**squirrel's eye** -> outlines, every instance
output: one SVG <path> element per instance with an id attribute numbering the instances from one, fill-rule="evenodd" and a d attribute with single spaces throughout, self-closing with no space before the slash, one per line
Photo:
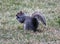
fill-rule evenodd
<path id="1" fill-rule="evenodd" d="M 19 18 L 18 16 L 17 18 Z"/>

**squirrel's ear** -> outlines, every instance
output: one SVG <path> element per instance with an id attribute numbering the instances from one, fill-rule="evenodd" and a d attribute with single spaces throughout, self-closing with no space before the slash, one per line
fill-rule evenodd
<path id="1" fill-rule="evenodd" d="M 16 16 L 19 15 L 23 15 L 24 13 L 25 12 L 21 11 L 17 13 Z"/>
<path id="2" fill-rule="evenodd" d="M 20 11 L 20 15 L 24 14 L 22 13 L 24 12 Z"/>
<path id="3" fill-rule="evenodd" d="M 25 14 L 21 11 L 16 14 L 17 15 L 21 15 Z"/>

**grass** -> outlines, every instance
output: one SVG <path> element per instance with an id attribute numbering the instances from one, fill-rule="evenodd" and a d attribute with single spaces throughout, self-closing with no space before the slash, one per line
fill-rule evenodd
<path id="1" fill-rule="evenodd" d="M 60 44 L 60 0 L 0 0 L 0 44 Z M 27 33 L 24 33 L 23 28 L 23 24 L 21 24 L 16 20 L 16 16 L 17 12 L 19 12 L 21 10 L 27 13 L 27 14 L 31 14 L 35 11 L 38 10 L 43 13 L 43 15 L 46 17 L 47 25 L 45 29 L 44 26 L 40 25 L 39 28 L 39 29 L 43 30 L 43 31 L 39 33 L 40 32 L 36 32 L 36 33 L 28 31 Z"/>

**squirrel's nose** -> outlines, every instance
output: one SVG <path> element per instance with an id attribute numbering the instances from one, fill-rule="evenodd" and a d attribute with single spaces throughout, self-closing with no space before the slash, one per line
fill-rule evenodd
<path id="1" fill-rule="evenodd" d="M 17 16 L 17 15 L 16 14 L 16 16 Z"/>

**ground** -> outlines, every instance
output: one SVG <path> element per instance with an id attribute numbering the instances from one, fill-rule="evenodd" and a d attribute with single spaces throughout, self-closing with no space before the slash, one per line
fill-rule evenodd
<path id="1" fill-rule="evenodd" d="M 60 0 L 0 0 L 0 44 L 60 44 Z M 46 18 L 46 21 L 47 25 L 45 26 L 42 25 L 44 24 L 40 24 L 38 28 L 43 31 L 41 32 L 34 32 L 36 33 L 28 31 L 27 33 L 24 33 L 23 28 L 23 24 L 21 24 L 16 20 L 16 16 L 17 12 L 19 12 L 21 10 L 28 14 L 29 15 L 30 15 L 35 11 L 37 10 L 43 13 L 43 14 Z"/>

